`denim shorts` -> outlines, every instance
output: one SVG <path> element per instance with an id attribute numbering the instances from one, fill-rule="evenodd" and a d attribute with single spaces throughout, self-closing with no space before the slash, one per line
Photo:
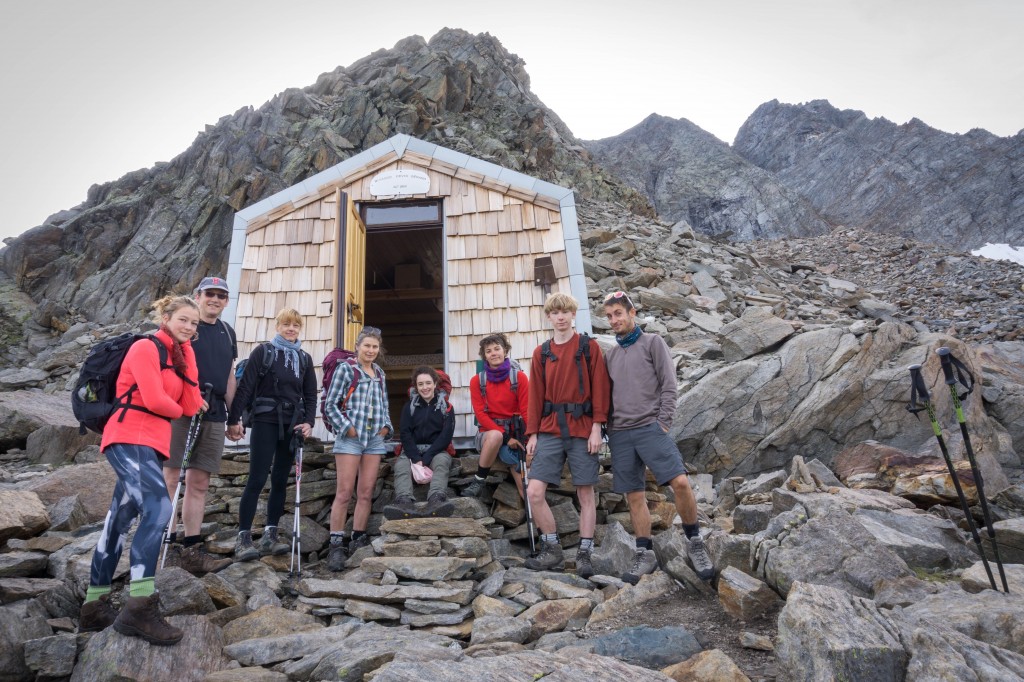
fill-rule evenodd
<path id="1" fill-rule="evenodd" d="M 366 445 L 363 445 L 358 438 L 353 438 L 345 436 L 336 438 L 334 442 L 333 449 L 333 454 L 364 455 L 382 455 L 386 453 L 385 439 L 381 436 L 376 434 L 370 437 Z"/>

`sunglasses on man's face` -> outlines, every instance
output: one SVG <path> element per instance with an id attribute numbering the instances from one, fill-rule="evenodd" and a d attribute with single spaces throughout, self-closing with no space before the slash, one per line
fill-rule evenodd
<path id="1" fill-rule="evenodd" d="M 229 294 L 225 293 L 217 292 L 213 292 L 208 290 L 203 292 L 206 297 L 211 298 L 216 298 L 222 300 L 229 300 Z"/>

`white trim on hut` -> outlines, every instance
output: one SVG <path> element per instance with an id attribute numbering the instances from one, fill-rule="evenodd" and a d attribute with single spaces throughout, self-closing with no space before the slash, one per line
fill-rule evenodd
<path id="1" fill-rule="evenodd" d="M 443 263 L 443 367 L 452 379 L 457 441 L 463 443 L 475 434 L 468 384 L 476 369 L 478 341 L 488 333 L 505 332 L 513 345 L 512 355 L 528 370 L 533 347 L 551 335 L 542 311 L 546 290 L 533 281 L 537 257 L 550 257 L 554 280 L 549 290 L 570 292 L 580 303 L 576 328 L 590 333 L 591 327 L 575 203 L 572 190 L 406 135 L 397 135 L 235 214 L 227 275 L 232 295 L 223 317 L 237 329 L 240 357 L 246 357 L 254 345 L 273 337 L 273 316 L 285 305 L 297 308 L 304 317 L 303 344 L 318 367 L 340 333 L 335 316 L 346 304 L 337 300 L 347 269 L 338 264 L 339 215 L 355 216 L 354 206 L 389 200 L 441 200 L 443 210 L 441 248 Z M 396 197 L 371 196 L 371 181 L 385 171 L 416 170 L 430 178 L 426 193 Z M 314 434 L 327 440 L 331 436 L 318 421 Z M 366 324 L 374 325 L 372 308 Z M 383 327 L 386 347 L 389 329 Z M 344 212 L 338 202 L 349 202 Z"/>

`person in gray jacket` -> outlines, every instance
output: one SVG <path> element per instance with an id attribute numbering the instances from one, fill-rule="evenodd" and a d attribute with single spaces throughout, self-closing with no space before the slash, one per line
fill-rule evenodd
<path id="1" fill-rule="evenodd" d="M 616 336 L 616 345 L 604 355 L 612 385 L 612 412 L 609 422 L 609 444 L 611 451 L 614 492 L 626 495 L 631 519 L 636 535 L 636 551 L 631 569 L 621 579 L 636 585 L 642 575 L 652 573 L 658 566 L 651 539 L 651 520 L 645 493 L 645 469 L 650 469 L 659 486 L 669 485 L 673 490 L 675 504 L 683 524 L 689 558 L 700 579 L 711 580 L 714 576 L 714 568 L 699 530 L 696 501 L 679 450 L 667 434 L 672 424 L 676 404 L 677 384 L 675 369 L 664 340 L 658 334 L 644 333 L 636 323 L 636 310 L 629 296 L 623 291 L 616 291 L 603 299 L 606 317 Z"/>

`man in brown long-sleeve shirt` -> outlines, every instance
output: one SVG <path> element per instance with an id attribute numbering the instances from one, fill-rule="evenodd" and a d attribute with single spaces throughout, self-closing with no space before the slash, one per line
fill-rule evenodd
<path id="1" fill-rule="evenodd" d="M 610 384 L 606 367 L 597 342 L 574 332 L 573 325 L 578 305 L 574 298 L 564 293 L 554 293 L 545 302 L 545 313 L 554 330 L 553 338 L 535 349 L 532 357 L 527 422 L 527 460 L 530 482 L 528 493 L 535 522 L 541 533 L 541 549 L 537 556 L 527 560 L 525 566 L 535 570 L 563 569 L 563 555 L 553 516 L 545 498 L 547 485 L 559 485 L 564 462 L 568 459 L 570 471 L 580 504 L 580 545 L 576 559 L 576 573 L 585 579 L 593 575 L 591 557 L 596 519 L 596 502 L 595 491 L 599 470 L 597 454 L 602 444 L 601 426 L 606 422 L 610 403 Z"/>
<path id="2" fill-rule="evenodd" d="M 612 455 L 613 491 L 626 496 L 636 536 L 636 551 L 632 567 L 621 579 L 636 585 L 642 575 L 657 569 L 657 560 L 652 549 L 651 520 L 645 493 L 645 469 L 650 469 L 659 486 L 670 485 L 687 540 L 687 551 L 697 573 L 704 581 L 714 578 L 714 568 L 699 532 L 697 506 L 679 450 L 667 435 L 674 417 L 677 387 L 676 374 L 665 341 L 657 334 L 644 333 L 636 324 L 636 311 L 630 297 L 619 290 L 604 299 L 606 318 L 616 335 L 616 345 L 607 353 L 607 369 L 613 383 L 612 393 L 614 408 L 609 431 L 609 443 Z"/>

